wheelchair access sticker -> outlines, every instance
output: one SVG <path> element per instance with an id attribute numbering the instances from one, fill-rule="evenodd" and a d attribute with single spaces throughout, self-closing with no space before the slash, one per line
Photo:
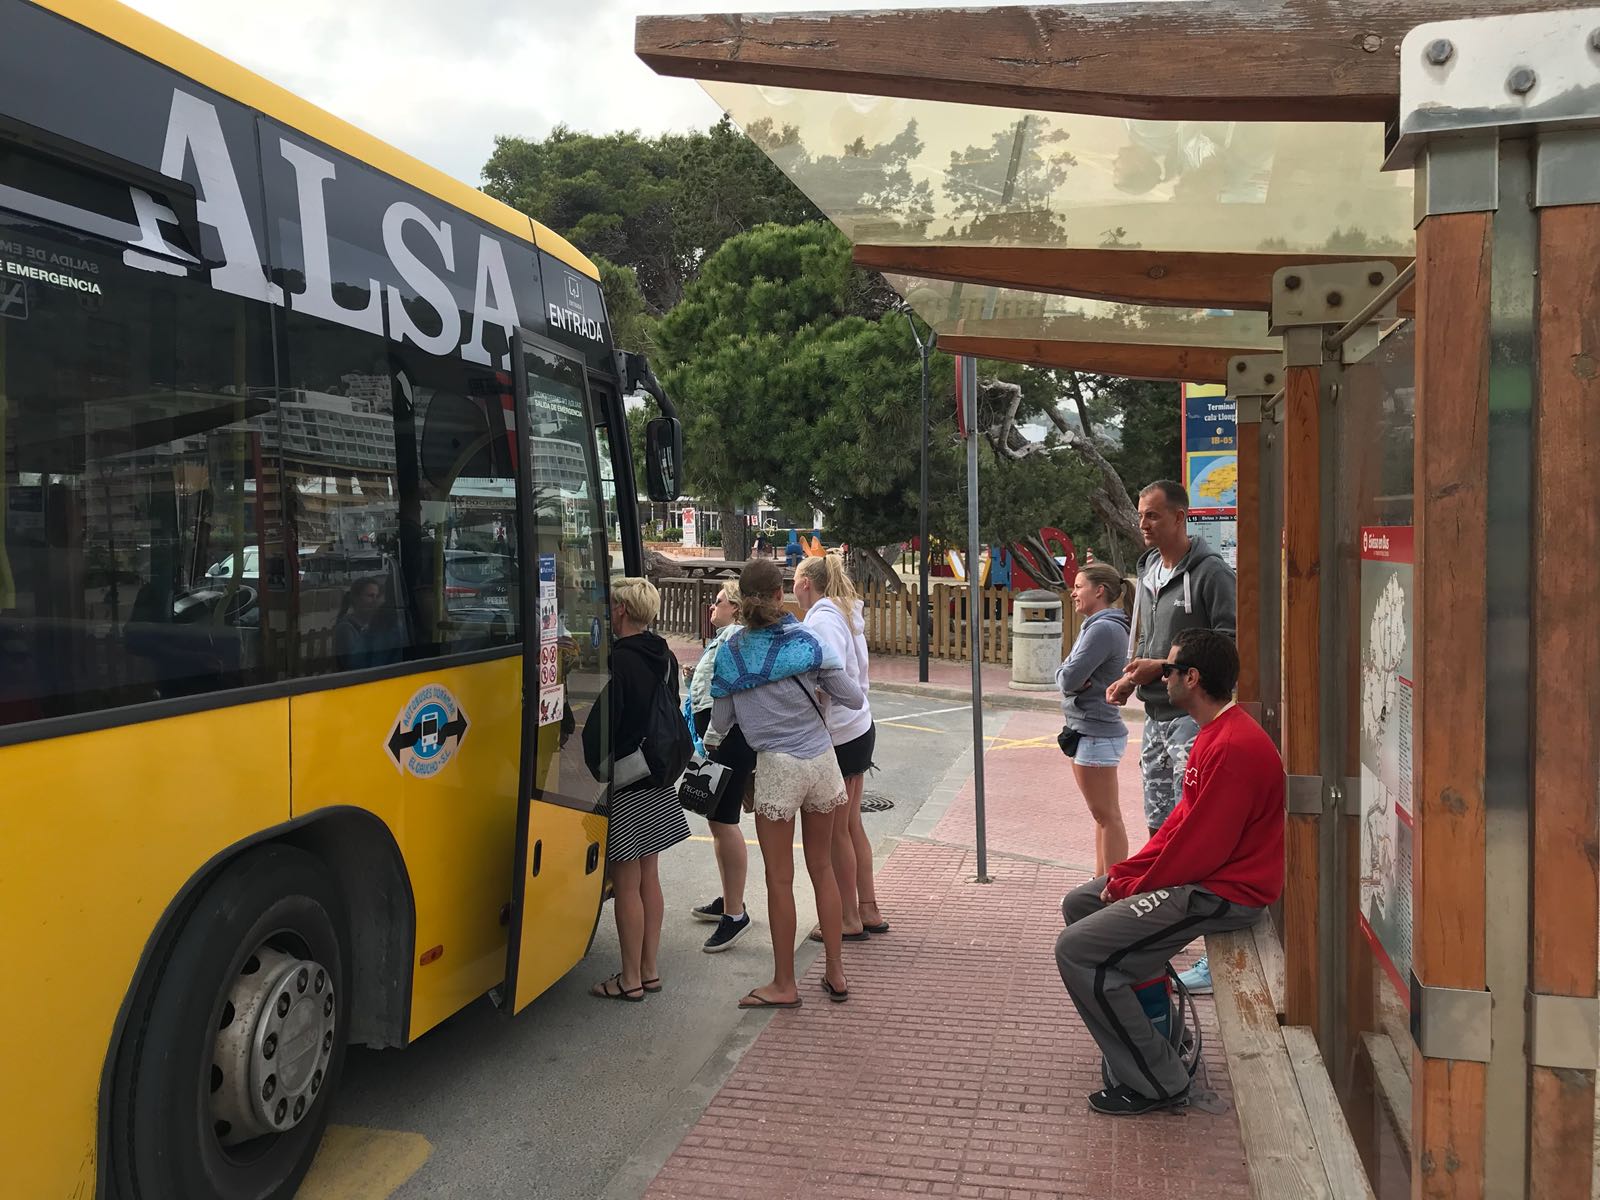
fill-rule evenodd
<path id="1" fill-rule="evenodd" d="M 383 746 L 398 769 L 419 778 L 430 778 L 439 773 L 454 757 L 465 737 L 468 727 L 467 717 L 450 691 L 439 685 L 429 684 L 418 690 L 401 711 Z"/>

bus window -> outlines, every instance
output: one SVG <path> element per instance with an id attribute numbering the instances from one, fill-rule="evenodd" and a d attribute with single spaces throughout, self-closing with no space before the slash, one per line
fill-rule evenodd
<path id="1" fill-rule="evenodd" d="M 0 725 L 269 682 L 283 675 L 288 570 L 282 542 L 283 496 L 275 468 L 269 318 L 266 309 L 216 292 L 175 264 L 162 271 L 129 268 L 119 246 L 21 218 L 0 217 L 0 513 Z"/>
<path id="2" fill-rule="evenodd" d="M 512 388 L 510 376 L 449 359 L 396 353 L 379 339 L 291 313 L 288 318 L 292 376 L 305 384 L 280 393 L 285 478 L 296 500 L 295 523 L 300 552 L 297 673 L 308 675 L 408 662 L 520 643 L 515 467 L 504 417 Z M 361 590 L 378 587 L 377 603 L 363 608 Z"/>

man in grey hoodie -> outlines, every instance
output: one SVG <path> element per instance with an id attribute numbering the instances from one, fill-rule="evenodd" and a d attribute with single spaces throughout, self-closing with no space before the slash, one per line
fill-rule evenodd
<path id="1" fill-rule="evenodd" d="M 1124 705 L 1136 690 L 1147 711 L 1141 747 L 1141 768 L 1147 824 L 1152 837 L 1173 810 L 1179 796 L 1189 751 L 1199 730 L 1197 723 L 1169 700 L 1160 671 L 1179 630 L 1200 627 L 1236 637 L 1236 574 L 1200 536 L 1191 537 L 1187 530 L 1189 499 L 1185 487 L 1162 479 L 1143 488 L 1139 500 L 1140 531 L 1148 548 L 1140 557 L 1136 570 L 1136 590 L 1129 660 L 1122 676 L 1106 690 L 1107 701 Z"/>

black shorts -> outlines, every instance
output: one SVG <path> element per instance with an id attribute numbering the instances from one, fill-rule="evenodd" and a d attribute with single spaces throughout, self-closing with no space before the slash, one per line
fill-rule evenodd
<path id="1" fill-rule="evenodd" d="M 697 736 L 703 739 L 709 727 L 711 718 L 711 708 L 706 708 L 693 713 L 694 728 Z"/>
<path id="2" fill-rule="evenodd" d="M 710 821 L 727 825 L 738 825 L 742 818 L 742 801 L 752 780 L 756 763 L 756 752 L 749 747 L 738 725 L 734 725 L 718 746 L 708 749 L 708 756 L 714 761 L 730 767 L 730 779 L 717 807 L 708 817 Z"/>
<path id="3" fill-rule="evenodd" d="M 841 773 L 847 780 L 853 776 L 864 775 L 873 765 L 872 758 L 875 745 L 875 722 L 865 733 L 846 743 L 836 746 L 834 750 Z"/>

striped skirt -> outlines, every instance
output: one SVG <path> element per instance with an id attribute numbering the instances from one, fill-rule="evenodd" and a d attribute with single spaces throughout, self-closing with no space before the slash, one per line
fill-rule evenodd
<path id="1" fill-rule="evenodd" d="M 684 812 L 678 801 L 676 787 L 646 786 L 616 793 L 613 798 L 609 820 L 607 857 L 609 861 L 633 861 L 668 848 L 692 836 Z"/>

